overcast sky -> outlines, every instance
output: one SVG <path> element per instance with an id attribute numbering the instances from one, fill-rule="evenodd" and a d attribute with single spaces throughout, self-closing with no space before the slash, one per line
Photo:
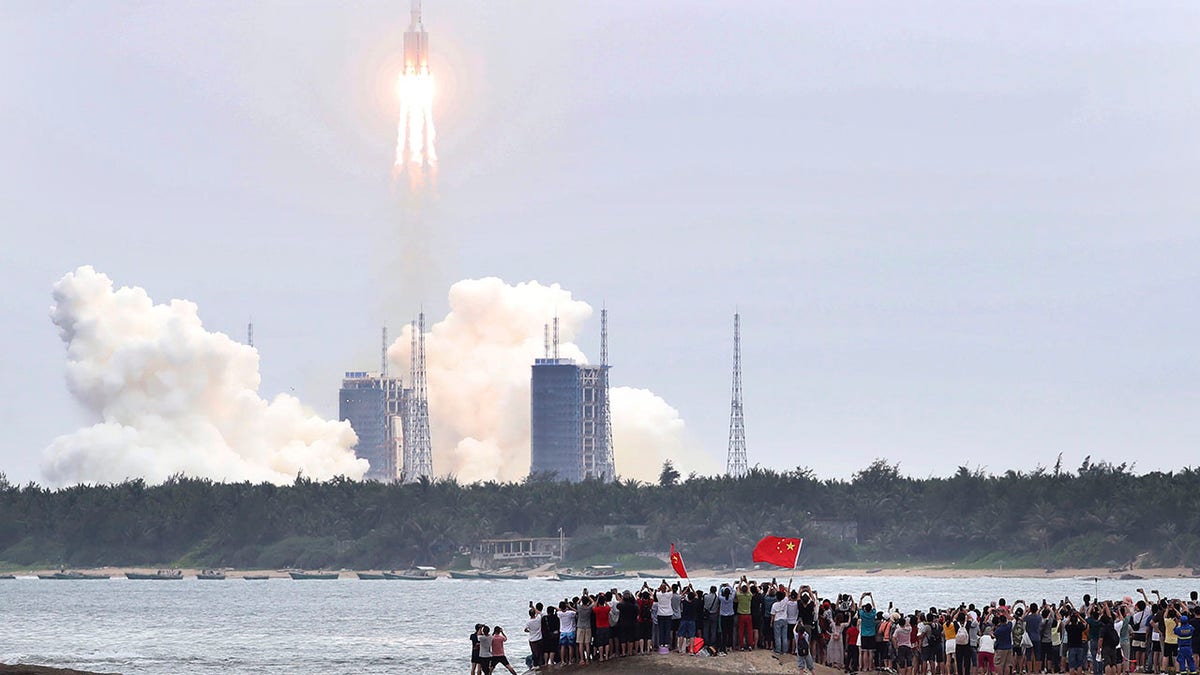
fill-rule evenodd
<path id="1" fill-rule="evenodd" d="M 417 223 L 389 176 L 398 106 L 392 89 L 408 14 L 406 2 L 8 2 L 0 10 L 0 326 L 0 470 L 16 481 L 40 480 L 39 455 L 54 437 L 89 423 L 64 388 L 64 349 L 48 317 L 51 284 L 78 265 L 92 264 L 122 285 L 141 285 L 159 302 L 176 296 L 196 301 L 207 327 L 240 337 L 253 316 L 266 396 L 290 390 L 326 416 L 336 416 L 340 372 L 377 366 L 379 324 L 401 325 L 421 301 L 432 318 L 445 314 L 447 286 L 470 276 L 556 282 L 609 313 L 614 384 L 651 388 L 680 410 L 695 442 L 723 465 L 728 429 L 732 312 L 743 313 L 746 428 L 750 463 L 844 477 L 882 456 L 914 475 L 946 474 L 962 463 L 996 472 L 1094 456 L 1157 470 L 1200 464 L 1200 314 L 1200 3 L 726 2 L 479 2 L 427 0 L 441 163 L 439 190 Z"/>

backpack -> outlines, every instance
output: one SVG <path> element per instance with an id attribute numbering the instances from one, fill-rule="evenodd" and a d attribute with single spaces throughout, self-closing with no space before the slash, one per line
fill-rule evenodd
<path id="1" fill-rule="evenodd" d="M 807 656 L 809 653 L 809 643 L 805 633 L 804 632 L 800 632 L 796 641 L 797 656 Z"/>
<path id="2" fill-rule="evenodd" d="M 941 646 L 945 643 L 943 629 L 939 622 L 935 621 L 929 623 L 930 627 L 927 639 L 930 646 Z"/>
<path id="3" fill-rule="evenodd" d="M 965 645 L 969 644 L 969 634 L 967 624 L 962 625 L 957 627 L 956 631 L 955 642 L 956 645 Z"/>

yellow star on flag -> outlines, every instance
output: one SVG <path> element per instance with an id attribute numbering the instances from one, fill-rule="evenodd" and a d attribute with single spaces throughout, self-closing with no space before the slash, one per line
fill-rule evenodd
<path id="1" fill-rule="evenodd" d="M 795 545 L 794 543 L 789 541 L 787 545 L 788 550 L 793 550 L 795 549 Z"/>

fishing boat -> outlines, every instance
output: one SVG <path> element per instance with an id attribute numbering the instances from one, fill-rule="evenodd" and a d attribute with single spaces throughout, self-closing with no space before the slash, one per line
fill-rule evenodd
<path id="1" fill-rule="evenodd" d="M 593 565 L 581 570 L 575 570 L 568 568 L 558 572 L 557 576 L 562 580 L 580 580 L 584 581 L 599 580 L 614 580 L 627 578 L 624 572 L 619 571 L 608 565 Z"/>
<path id="2" fill-rule="evenodd" d="M 63 570 L 52 574 L 41 574 L 37 575 L 39 579 L 48 580 L 93 580 L 110 579 L 109 575 L 93 574 L 88 574 L 76 571 L 67 571 Z"/>
<path id="3" fill-rule="evenodd" d="M 145 573 L 129 572 L 125 573 L 126 577 L 131 580 L 179 580 L 183 578 L 181 570 L 158 570 L 153 573 Z"/>
<path id="4" fill-rule="evenodd" d="M 358 579 L 363 580 L 382 580 L 387 579 L 383 573 L 357 572 L 356 574 Z"/>
<path id="5" fill-rule="evenodd" d="M 242 578 L 246 580 L 267 580 L 271 577 L 268 575 L 244 575 Z"/>
<path id="6" fill-rule="evenodd" d="M 475 580 L 481 579 L 480 571 L 476 570 L 466 570 L 464 571 L 453 571 L 449 572 L 450 577 L 454 579 Z"/>
<path id="7" fill-rule="evenodd" d="M 527 574 L 519 572 L 512 568 L 499 568 L 499 569 L 488 571 L 480 571 L 478 575 L 480 579 L 499 580 L 523 580 L 529 578 Z"/>
<path id="8" fill-rule="evenodd" d="M 15 575 L 9 574 L 0 574 L 0 580 L 14 580 L 16 579 Z"/>
<path id="9" fill-rule="evenodd" d="M 431 581 L 437 579 L 436 568 L 430 567 L 418 566 L 398 574 L 396 571 L 382 573 L 384 578 L 390 580 L 425 581 Z"/>
<path id="10" fill-rule="evenodd" d="M 224 572 L 217 570 L 203 570 L 197 574 L 197 580 L 224 580 L 227 578 Z"/>
<path id="11" fill-rule="evenodd" d="M 294 580 L 336 580 L 340 576 L 338 572 L 304 572 L 306 571 L 296 572 L 289 572 L 290 577 Z"/>

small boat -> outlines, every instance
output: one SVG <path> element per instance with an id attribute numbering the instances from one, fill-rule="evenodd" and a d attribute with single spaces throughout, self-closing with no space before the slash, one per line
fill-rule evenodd
<path id="1" fill-rule="evenodd" d="M 12 580 L 16 579 L 15 575 L 9 574 L 0 574 L 0 580 Z"/>
<path id="2" fill-rule="evenodd" d="M 479 578 L 493 580 L 523 580 L 528 579 L 528 575 L 520 572 L 512 568 L 498 568 L 500 569 L 489 571 L 479 571 Z"/>
<path id="3" fill-rule="evenodd" d="M 382 573 L 356 572 L 358 579 L 363 580 L 382 580 L 386 579 L 385 575 Z"/>
<path id="4" fill-rule="evenodd" d="M 321 572 L 289 572 L 290 577 L 294 580 L 336 580 L 340 576 L 338 572 Z"/>
<path id="5" fill-rule="evenodd" d="M 227 578 L 225 573 L 217 570 L 203 570 L 197 574 L 197 580 L 224 580 Z"/>
<path id="6" fill-rule="evenodd" d="M 581 580 L 585 581 L 598 580 L 614 580 L 627 578 L 624 572 L 619 571 L 608 565 L 592 565 L 582 570 L 576 571 L 569 568 L 562 571 L 558 572 L 557 576 L 562 580 Z"/>
<path id="7" fill-rule="evenodd" d="M 109 575 L 92 574 L 88 574 L 76 571 L 63 571 L 46 575 L 39 574 L 37 578 L 45 580 L 93 580 L 110 579 Z"/>
<path id="8" fill-rule="evenodd" d="M 475 580 L 481 579 L 480 572 L 477 570 L 467 570 L 465 571 L 453 571 L 449 572 L 450 577 L 454 579 Z"/>
<path id="9" fill-rule="evenodd" d="M 384 578 L 390 580 L 425 581 L 431 581 L 437 579 L 436 568 L 431 567 L 417 566 L 415 568 L 398 573 L 394 571 L 383 573 Z"/>
<path id="10" fill-rule="evenodd" d="M 158 570 L 153 573 L 143 573 L 129 572 L 125 573 L 126 577 L 131 580 L 179 580 L 183 578 L 181 570 Z"/>
<path id="11" fill-rule="evenodd" d="M 270 575 L 244 575 L 242 578 L 246 580 L 266 580 L 270 579 Z"/>

